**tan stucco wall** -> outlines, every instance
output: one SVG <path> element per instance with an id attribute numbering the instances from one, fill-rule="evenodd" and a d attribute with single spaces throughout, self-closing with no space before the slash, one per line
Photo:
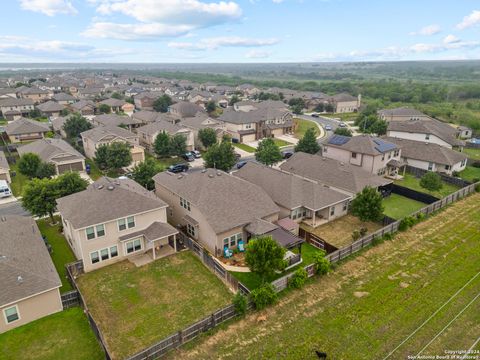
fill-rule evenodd
<path id="1" fill-rule="evenodd" d="M 40 318 L 63 310 L 60 294 L 58 288 L 56 288 L 49 291 L 6 306 L 0 307 L 0 333 L 7 331 Z M 3 310 L 17 304 L 20 319 L 7 325 Z"/>

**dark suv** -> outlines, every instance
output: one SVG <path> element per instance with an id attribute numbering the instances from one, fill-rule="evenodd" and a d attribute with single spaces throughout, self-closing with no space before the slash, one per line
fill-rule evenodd
<path id="1" fill-rule="evenodd" d="M 187 164 L 176 164 L 170 166 L 167 171 L 174 173 L 186 172 L 189 168 L 189 165 Z"/>
<path id="2" fill-rule="evenodd" d="M 191 162 L 195 160 L 195 156 L 190 152 L 188 152 L 183 155 L 182 156 L 183 159 L 189 162 Z"/>

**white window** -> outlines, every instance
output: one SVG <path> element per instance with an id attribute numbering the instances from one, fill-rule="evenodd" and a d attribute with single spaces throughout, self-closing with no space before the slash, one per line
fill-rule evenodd
<path id="1" fill-rule="evenodd" d="M 335 206 L 332 206 L 330 209 L 330 216 L 333 216 L 335 213 Z"/>
<path id="2" fill-rule="evenodd" d="M 232 235 L 230 238 L 230 247 L 232 247 L 236 246 L 236 235 Z"/>
<path id="3" fill-rule="evenodd" d="M 118 250 L 117 246 L 113 246 L 111 247 L 110 248 L 110 257 L 112 258 L 118 256 Z"/>
<path id="4" fill-rule="evenodd" d="M 88 240 L 96 238 L 95 237 L 95 232 L 93 227 L 90 227 L 86 228 L 86 235 Z"/>
<path id="5" fill-rule="evenodd" d="M 428 170 L 431 171 L 433 170 L 433 163 L 429 162 L 428 166 Z"/>
<path id="6" fill-rule="evenodd" d="M 105 228 L 104 224 L 101 224 L 94 227 L 89 227 L 85 229 L 87 239 L 89 240 L 93 239 L 97 237 L 101 237 L 105 235 Z"/>
<path id="7" fill-rule="evenodd" d="M 90 253 L 91 263 L 93 264 L 98 263 L 100 260 L 98 251 L 97 251 Z"/>
<path id="8" fill-rule="evenodd" d="M 430 134 L 426 134 L 425 136 L 425 140 L 429 140 L 430 138 Z"/>
<path id="9" fill-rule="evenodd" d="M 193 225 L 189 224 L 187 224 L 187 233 L 193 237 L 196 237 L 196 233 L 195 228 Z"/>
<path id="10" fill-rule="evenodd" d="M 140 251 L 142 248 L 141 240 L 139 239 L 135 239 L 137 240 L 130 241 L 126 243 L 126 250 L 127 254 L 129 254 Z"/>
<path id="11" fill-rule="evenodd" d="M 126 218 L 117 220 L 118 230 L 121 231 L 132 228 L 136 226 L 135 221 L 135 217 L 133 216 L 131 216 Z"/>
<path id="12" fill-rule="evenodd" d="M 351 153 L 351 157 L 355 159 L 357 157 L 357 153 L 353 152 Z"/>
<path id="13" fill-rule="evenodd" d="M 117 219 L 118 230 L 121 231 L 125 230 L 126 228 L 126 220 L 124 219 L 119 219 L 118 221 Z"/>
<path id="14" fill-rule="evenodd" d="M 102 261 L 110 259 L 109 258 L 109 249 L 107 248 L 108 249 L 104 249 L 100 250 L 100 254 L 101 258 Z"/>
<path id="15" fill-rule="evenodd" d="M 344 202 L 343 205 L 343 211 L 347 211 L 348 207 L 348 202 Z"/>
<path id="16" fill-rule="evenodd" d="M 135 220 L 134 216 L 132 216 L 127 218 L 127 226 L 128 228 L 132 228 L 135 227 Z"/>
<path id="17" fill-rule="evenodd" d="M 19 313 L 17 305 L 4 309 L 4 313 L 5 319 L 7 324 L 11 323 L 20 319 Z"/>
<path id="18" fill-rule="evenodd" d="M 181 206 L 189 211 L 190 211 L 191 207 L 190 209 L 190 202 L 180 197 L 180 204 Z"/>
<path id="19" fill-rule="evenodd" d="M 103 224 L 101 224 L 96 226 L 96 233 L 97 237 L 100 237 L 105 235 L 105 228 Z"/>

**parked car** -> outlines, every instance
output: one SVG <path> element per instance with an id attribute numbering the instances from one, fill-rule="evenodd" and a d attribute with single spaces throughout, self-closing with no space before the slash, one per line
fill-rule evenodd
<path id="1" fill-rule="evenodd" d="M 317 118 L 319 117 L 319 114 L 315 113 L 312 113 L 311 116 Z"/>
<path id="2" fill-rule="evenodd" d="M 195 156 L 190 152 L 188 152 L 183 155 L 182 154 L 182 158 L 189 162 L 191 162 L 195 160 Z"/>
<path id="3" fill-rule="evenodd" d="M 239 169 L 240 169 L 247 164 L 247 161 L 240 161 L 236 164 L 236 168 Z"/>
<path id="4" fill-rule="evenodd" d="M 174 173 L 186 172 L 189 168 L 189 165 L 187 164 L 174 164 L 169 167 L 167 171 Z"/>
<path id="5" fill-rule="evenodd" d="M 235 157 L 237 160 L 241 158 L 241 155 L 235 152 Z"/>
<path id="6" fill-rule="evenodd" d="M 192 150 L 194 151 L 191 151 L 191 155 L 192 153 L 194 157 L 197 158 L 197 159 L 202 157 L 200 151 L 196 150 Z"/>
<path id="7" fill-rule="evenodd" d="M 339 124 L 339 127 L 343 127 L 342 128 L 346 127 L 346 124 L 342 122 Z"/>
<path id="8" fill-rule="evenodd" d="M 12 195 L 11 189 L 10 189 L 6 180 L 0 180 L 0 198 L 8 197 Z"/>
<path id="9" fill-rule="evenodd" d="M 330 131 L 332 130 L 332 127 L 330 125 L 326 125 L 325 128 L 325 130 Z"/>
<path id="10" fill-rule="evenodd" d="M 291 151 L 286 151 L 282 153 L 283 158 L 285 159 L 289 159 L 293 154 L 293 152 Z"/>

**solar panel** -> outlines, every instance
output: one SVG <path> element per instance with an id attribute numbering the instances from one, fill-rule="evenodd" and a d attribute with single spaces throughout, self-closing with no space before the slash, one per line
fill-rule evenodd
<path id="1" fill-rule="evenodd" d="M 397 146 L 396 145 L 382 140 L 377 138 L 378 139 L 373 139 L 373 141 L 377 146 L 374 148 L 378 151 L 382 153 L 396 149 Z"/>
<path id="2" fill-rule="evenodd" d="M 343 145 L 348 142 L 351 138 L 346 136 L 338 135 L 334 135 L 329 139 L 328 143 L 334 145 Z"/>

